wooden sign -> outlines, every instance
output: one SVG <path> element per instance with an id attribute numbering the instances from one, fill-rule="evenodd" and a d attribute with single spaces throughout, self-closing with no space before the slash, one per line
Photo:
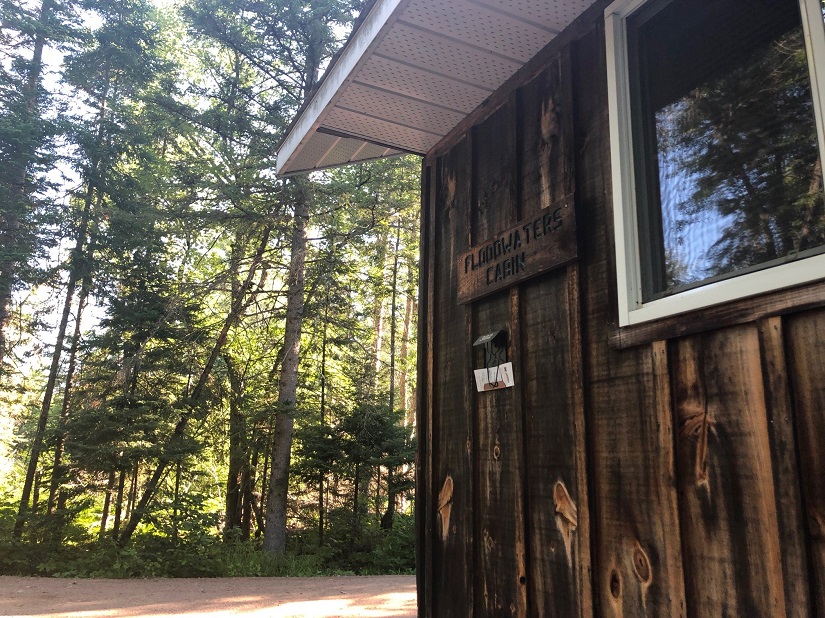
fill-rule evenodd
<path id="1" fill-rule="evenodd" d="M 460 256 L 458 263 L 458 303 L 465 304 L 565 264 L 577 257 L 576 228 L 574 201 L 572 193 L 535 215 L 521 221 L 513 227 L 474 247 Z"/>

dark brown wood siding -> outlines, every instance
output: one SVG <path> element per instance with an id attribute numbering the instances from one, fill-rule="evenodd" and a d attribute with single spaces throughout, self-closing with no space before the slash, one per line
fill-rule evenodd
<path id="1" fill-rule="evenodd" d="M 822 283 L 788 294 L 776 294 L 722 308 L 624 333 L 618 331 L 603 20 L 593 11 L 590 23 L 543 53 L 544 61 L 507 92 L 494 95 L 497 107 L 450 137 L 424 161 L 418 488 L 420 615 L 425 616 L 825 616 L 825 315 Z M 580 255 L 577 261 L 466 305 L 457 303 L 458 255 L 570 194 L 574 194 Z M 483 366 L 482 350 L 471 345 L 478 336 L 506 329 L 515 387 L 476 394 L 472 370 Z"/>

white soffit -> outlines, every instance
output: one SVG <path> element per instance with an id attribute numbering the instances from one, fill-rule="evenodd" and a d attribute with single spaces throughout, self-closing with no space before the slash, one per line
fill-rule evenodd
<path id="1" fill-rule="evenodd" d="M 376 0 L 324 77 L 317 91 L 298 115 L 279 150 L 277 173 L 287 175 L 405 153 L 424 154 L 595 1 L 592 0 Z"/>

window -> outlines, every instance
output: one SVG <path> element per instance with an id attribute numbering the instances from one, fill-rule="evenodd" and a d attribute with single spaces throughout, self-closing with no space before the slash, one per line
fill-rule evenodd
<path id="1" fill-rule="evenodd" d="M 610 112 L 620 325 L 631 325 L 825 277 L 825 197 L 822 162 L 825 145 L 822 99 L 825 85 L 825 0 L 617 0 L 606 11 Z"/>

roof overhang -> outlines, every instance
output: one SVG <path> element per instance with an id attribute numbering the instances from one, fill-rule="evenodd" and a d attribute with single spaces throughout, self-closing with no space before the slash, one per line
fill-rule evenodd
<path id="1" fill-rule="evenodd" d="M 277 174 L 288 175 L 406 153 L 425 154 L 596 0 L 377 0 L 368 7 L 345 46 L 331 64 L 317 90 L 298 115 L 278 150 Z"/>

